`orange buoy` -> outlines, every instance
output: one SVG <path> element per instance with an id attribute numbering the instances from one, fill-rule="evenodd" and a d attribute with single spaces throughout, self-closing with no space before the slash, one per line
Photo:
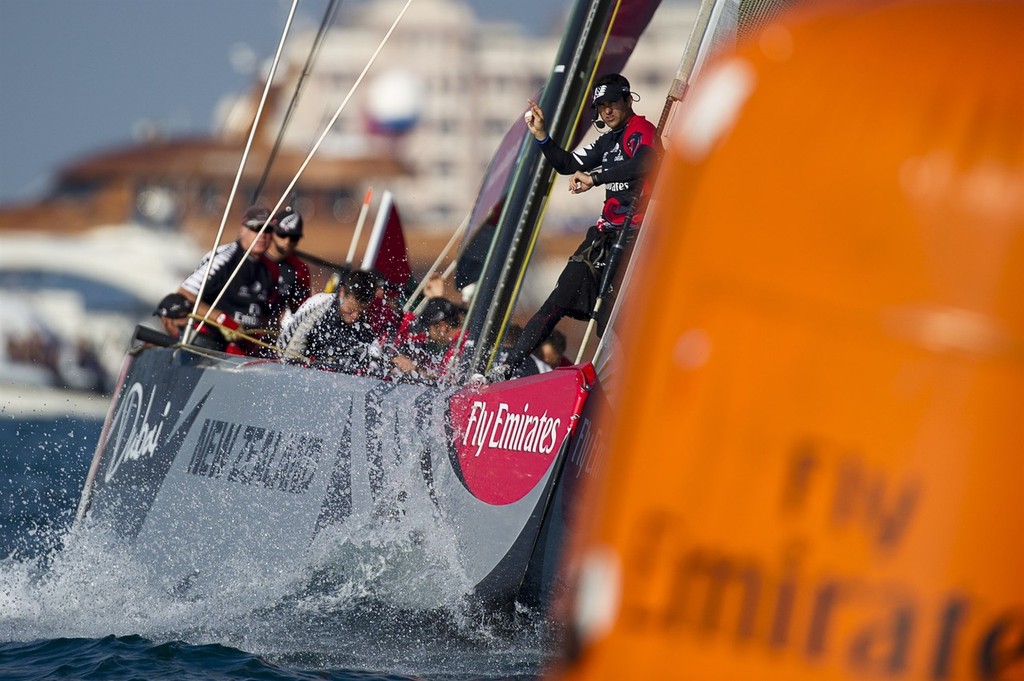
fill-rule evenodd
<path id="1" fill-rule="evenodd" d="M 562 679 L 1024 679 L 1024 3 L 965 0 L 836 6 L 783 16 L 703 75 L 671 132 L 642 272 L 626 303 L 625 376 L 617 402 L 589 525 L 566 562 L 573 593 L 558 611 L 573 639 L 547 676 Z"/>

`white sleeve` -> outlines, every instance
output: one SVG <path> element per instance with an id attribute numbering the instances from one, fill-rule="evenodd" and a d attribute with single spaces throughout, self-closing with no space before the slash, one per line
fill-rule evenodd
<path id="1" fill-rule="evenodd" d="M 330 293 L 318 293 L 303 303 L 295 313 L 288 317 L 278 337 L 278 346 L 280 353 L 288 355 L 305 355 L 308 344 L 309 334 L 324 315 L 330 311 L 331 306 L 335 304 L 335 295 Z"/>
<path id="2" fill-rule="evenodd" d="M 234 241 L 220 246 L 215 250 L 206 254 L 195 271 L 182 282 L 181 287 L 194 295 L 198 296 L 201 285 L 209 270 L 210 278 L 214 279 L 230 260 L 233 254 Z M 214 265 L 208 266 L 212 257 Z"/>

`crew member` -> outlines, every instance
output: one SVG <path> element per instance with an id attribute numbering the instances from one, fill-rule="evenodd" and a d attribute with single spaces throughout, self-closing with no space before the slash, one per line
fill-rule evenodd
<path id="1" fill-rule="evenodd" d="M 393 359 L 393 363 L 399 373 L 411 377 L 432 380 L 455 378 L 463 372 L 456 365 L 461 346 L 465 344 L 465 337 L 461 332 L 464 310 L 445 298 L 429 298 L 422 311 L 409 324 L 409 335 L 400 348 L 398 356 Z"/>
<path id="2" fill-rule="evenodd" d="M 359 270 L 350 273 L 333 293 L 318 293 L 309 298 L 285 323 L 278 340 L 278 347 L 285 359 L 303 356 L 316 364 L 352 373 L 361 373 L 371 370 L 372 348 L 376 335 L 364 318 L 365 310 L 374 298 L 376 286 L 372 273 Z"/>
<path id="3" fill-rule="evenodd" d="M 286 315 L 296 312 L 299 308 L 311 295 L 311 277 L 308 265 L 295 254 L 299 242 L 303 236 L 303 220 L 301 214 L 290 206 L 286 206 L 278 211 L 270 221 L 269 228 L 274 232 L 266 255 L 278 265 L 279 272 L 278 283 L 278 293 L 283 307 L 282 314 Z"/>
<path id="4" fill-rule="evenodd" d="M 556 328 L 551 333 L 547 339 L 545 339 L 535 353 L 544 363 L 553 369 L 556 368 L 572 366 L 574 362 L 564 355 L 567 348 L 567 340 L 564 334 Z"/>
<path id="5" fill-rule="evenodd" d="M 522 361 L 542 344 L 563 316 L 588 321 L 597 301 L 603 268 L 617 232 L 626 226 L 627 216 L 631 229 L 640 225 L 650 192 L 648 177 L 655 168 L 661 149 L 656 128 L 651 122 L 632 111 L 633 97 L 628 80 L 618 73 L 603 75 L 595 82 L 592 99 L 596 125 L 610 129 L 588 145 L 571 153 L 559 147 L 548 135 L 543 110 L 531 99 L 525 117 L 529 129 L 547 159 L 559 174 L 570 175 L 569 193 L 580 194 L 598 186 L 605 187 L 605 199 L 601 214 L 563 270 L 553 291 L 528 323 L 504 365 L 497 368 L 493 378 L 499 379 L 511 374 Z M 598 336 L 603 334 L 609 306 L 604 306 L 598 322 Z"/>
<path id="6" fill-rule="evenodd" d="M 245 212 L 240 226 L 238 240 L 222 245 L 205 255 L 198 268 L 179 286 L 178 293 L 194 306 L 205 276 L 209 273 L 197 311 L 201 315 L 214 322 L 203 324 L 192 341 L 194 345 L 220 351 L 228 350 L 228 343 L 238 339 L 235 332 L 240 331 L 248 335 L 257 335 L 266 330 L 275 331 L 278 324 L 273 312 L 278 302 L 277 290 L 278 266 L 265 256 L 270 243 L 269 226 L 261 231 L 270 216 L 267 208 L 252 206 Z M 161 315 L 167 331 L 184 326 L 181 322 L 165 321 Z M 244 353 L 259 354 L 255 348 L 238 343 Z M 217 308 L 210 307 L 219 296 Z"/>

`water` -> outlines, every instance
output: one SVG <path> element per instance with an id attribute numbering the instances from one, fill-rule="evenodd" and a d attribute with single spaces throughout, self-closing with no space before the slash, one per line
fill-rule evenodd
<path id="1" fill-rule="evenodd" d="M 219 593 L 189 600 L 173 597 L 100 528 L 69 529 L 102 423 L 98 418 L 54 417 L 27 419 L 0 415 L 0 678 L 10 680 L 59 678 L 92 679 L 333 679 L 358 681 L 412 679 L 450 680 L 535 678 L 549 652 L 551 636 L 542 617 L 535 612 L 484 613 L 459 598 L 442 594 L 441 602 L 424 610 L 408 610 L 375 587 L 394 578 L 381 576 L 407 559 L 410 547 L 385 538 L 340 566 L 331 562 L 329 551 L 319 553 L 300 575 L 286 575 L 286 595 L 269 602 L 259 597 L 264 577 L 242 580 Z M 408 588 L 417 589 L 413 573 Z"/>

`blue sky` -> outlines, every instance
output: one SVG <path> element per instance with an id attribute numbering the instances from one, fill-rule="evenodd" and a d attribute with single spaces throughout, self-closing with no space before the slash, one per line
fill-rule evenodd
<path id="1" fill-rule="evenodd" d="M 0 203 L 41 192 L 50 173 L 60 165 L 107 145 L 128 142 L 140 122 L 149 120 L 174 133 L 209 131 L 215 104 L 223 94 L 245 90 L 250 79 L 233 68 L 228 57 L 234 44 L 249 44 L 262 58 L 273 55 L 290 5 L 286 0 L 0 0 Z M 535 32 L 543 29 L 569 0 L 469 0 L 479 17 L 519 21 Z M 327 0 L 302 0 L 297 21 L 318 25 Z M 355 0 L 342 0 L 341 11 Z"/>

